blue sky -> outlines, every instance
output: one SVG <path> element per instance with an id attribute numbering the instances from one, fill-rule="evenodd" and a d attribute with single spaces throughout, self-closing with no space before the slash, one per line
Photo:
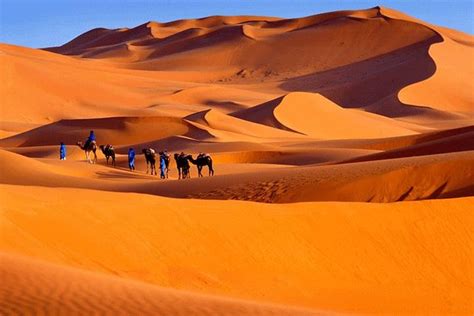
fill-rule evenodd
<path id="1" fill-rule="evenodd" d="M 332 0 L 198 0 L 70 0 L 0 0 L 0 42 L 32 47 L 44 47 L 61 45 L 82 33 L 96 27 L 116 28 L 121 27 L 132 27 L 151 20 L 163 22 L 186 18 L 193 18 L 214 15 L 261 15 L 287 17 L 300 17 L 334 10 L 367 8 L 379 5 L 390 7 L 432 23 L 460 30 L 472 34 L 474 33 L 473 14 L 473 0 L 382 0 L 376 1 Z"/>

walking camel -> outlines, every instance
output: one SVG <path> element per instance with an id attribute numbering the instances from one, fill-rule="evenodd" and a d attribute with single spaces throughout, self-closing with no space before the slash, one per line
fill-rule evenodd
<path id="1" fill-rule="evenodd" d="M 99 147 L 106 158 L 106 162 L 108 166 L 109 157 L 110 158 L 112 158 L 112 164 L 115 168 L 115 151 L 112 145 L 106 144 L 108 145 L 100 145 Z"/>
<path id="2" fill-rule="evenodd" d="M 142 150 L 143 155 L 144 154 L 147 166 L 147 175 L 150 169 L 152 175 L 154 174 L 157 175 L 156 166 L 156 154 L 154 149 L 150 148 L 145 148 L 143 149 Z"/>
<path id="3" fill-rule="evenodd" d="M 174 155 L 174 159 L 175 159 L 178 171 L 178 179 L 183 179 L 190 178 L 190 174 L 189 169 L 190 169 L 189 162 L 185 154 L 181 153 L 182 154 L 175 153 Z"/>
<path id="4" fill-rule="evenodd" d="M 78 147 L 80 147 L 85 152 L 86 160 L 90 162 L 88 163 L 96 163 L 97 161 L 97 155 L 96 153 L 97 149 L 97 145 L 95 141 L 90 142 L 86 144 L 83 144 L 83 142 L 79 141 L 76 143 Z M 92 160 L 90 157 L 90 153 L 92 152 L 94 156 L 94 157 Z"/>
<path id="5" fill-rule="evenodd" d="M 192 156 L 193 155 L 187 155 L 186 158 L 187 159 L 193 164 L 197 166 L 198 172 L 198 177 L 203 177 L 202 173 L 202 169 L 204 166 L 208 166 L 209 172 L 209 176 L 213 176 L 214 175 L 213 162 L 211 156 L 207 154 L 199 154 L 195 160 Z"/>

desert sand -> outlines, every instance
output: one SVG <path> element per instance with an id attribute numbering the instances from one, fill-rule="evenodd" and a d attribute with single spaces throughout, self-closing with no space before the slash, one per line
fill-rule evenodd
<path id="1" fill-rule="evenodd" d="M 0 313 L 8 315 L 38 314 L 209 315 L 443 315 L 472 315 L 474 311 L 474 80 L 474 36 L 427 23 L 388 8 L 377 7 L 365 10 L 333 12 L 294 19 L 252 16 L 216 16 L 163 23 L 151 21 L 132 28 L 91 30 L 58 47 L 35 49 L 0 43 L 0 160 L 2 167 L 0 174 Z M 203 152 L 211 154 L 216 175 L 197 177 L 196 166 L 191 165 L 191 179 L 179 180 L 175 162 L 172 158 L 168 180 L 147 174 L 142 148 L 197 154 Z M 107 164 L 99 149 L 97 164 L 88 163 L 76 142 L 85 140 L 90 130 L 96 131 L 98 144 L 113 144 L 117 155 L 115 168 Z M 127 152 L 132 146 L 137 152 L 135 172 L 128 171 Z M 59 161 L 59 142 L 67 144 L 67 160 Z"/>

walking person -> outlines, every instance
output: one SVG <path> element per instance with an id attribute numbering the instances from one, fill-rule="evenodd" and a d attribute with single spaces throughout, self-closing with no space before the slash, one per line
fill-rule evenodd
<path id="1" fill-rule="evenodd" d="M 131 171 L 135 170 L 135 152 L 133 148 L 129 148 L 128 153 L 128 162 L 130 170 Z"/>
<path id="2" fill-rule="evenodd" d="M 165 174 L 166 168 L 166 159 L 164 155 L 160 155 L 160 177 L 161 179 L 165 179 L 166 177 L 166 172 Z"/>
<path id="3" fill-rule="evenodd" d="M 66 147 L 64 143 L 62 141 L 60 144 L 60 160 L 66 160 Z"/>

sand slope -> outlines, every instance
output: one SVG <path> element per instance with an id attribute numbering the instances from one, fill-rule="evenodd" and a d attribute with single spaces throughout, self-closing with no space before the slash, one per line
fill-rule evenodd
<path id="1" fill-rule="evenodd" d="M 61 198 L 52 199 L 58 189 L 36 187 L 2 186 L 2 231 L 1 248 L 6 251 L 20 253 L 56 262 L 145 281 L 169 287 L 342 312 L 422 314 L 472 313 L 471 297 L 473 285 L 472 250 L 472 216 L 468 206 L 473 203 L 472 198 L 387 204 L 345 203 L 316 203 L 271 205 L 234 201 L 187 201 L 133 194 L 107 193 L 88 190 L 62 189 Z M 84 277 L 76 280 L 98 285 L 99 290 L 113 289 L 110 298 L 121 296 L 120 285 L 114 286 L 95 277 Z M 35 264 L 29 268 L 23 264 L 13 270 L 16 276 L 23 269 L 35 271 Z M 67 272 L 67 280 L 81 276 Z M 47 268 L 41 274 L 60 270 Z M 143 289 L 137 291 L 137 299 L 141 299 Z M 88 290 L 79 290 L 88 298 Z M 119 304 L 133 303 L 129 299 Z M 131 286 L 125 286 L 124 292 L 130 290 Z M 93 301 L 103 296 L 90 297 Z M 148 291 L 147 298 L 155 291 Z M 189 308 L 197 306 L 190 302 Z"/>
<path id="2" fill-rule="evenodd" d="M 266 202 L 342 201 L 388 202 L 474 195 L 472 183 L 474 150 L 458 152 L 379 160 L 331 165 L 282 168 L 277 166 L 268 170 L 260 169 L 258 165 L 251 169 L 245 168 L 240 169 L 238 165 L 231 165 L 230 170 L 214 177 L 196 178 L 185 181 L 156 181 L 156 178 L 143 175 L 145 167 L 143 161 L 138 165 L 143 172 L 137 173 L 126 172 L 126 163 L 123 159 L 121 164 L 124 168 L 119 170 L 102 166 L 91 166 L 86 163 L 76 162 L 60 163 L 56 160 L 28 158 L 5 151 L 0 151 L 0 159 L 5 169 L 0 175 L 0 182 L 7 184 L 36 185 L 55 187 L 90 188 L 109 191 L 133 192 L 184 198 L 193 197 L 212 199 L 233 199 Z M 218 173 L 220 168 L 226 169 L 224 160 L 216 168 Z M 176 180 L 173 162 L 171 176 Z M 238 156 L 229 162 L 239 163 Z M 192 177 L 196 176 L 195 169 Z"/>
<path id="3" fill-rule="evenodd" d="M 77 315 L 82 314 L 133 315 L 323 315 L 327 314 L 288 307 L 277 306 L 268 304 L 259 304 L 242 301 L 195 294 L 162 288 L 144 283 L 57 265 L 50 264 L 20 256 L 2 253 L 0 257 L 0 271 L 2 276 L 0 312 L 5 315 L 22 314 L 34 314 L 40 311 L 45 314 Z"/>
<path id="4" fill-rule="evenodd" d="M 237 117 L 286 130 L 297 132 L 317 138 L 330 139 L 389 137 L 395 135 L 400 135 L 413 134 L 415 132 L 401 126 L 394 121 L 387 118 L 355 110 L 344 109 L 329 100 L 318 94 L 295 92 L 282 97 L 252 108 L 240 111 L 233 114 Z M 308 119 L 302 120 L 302 113 Z"/>

